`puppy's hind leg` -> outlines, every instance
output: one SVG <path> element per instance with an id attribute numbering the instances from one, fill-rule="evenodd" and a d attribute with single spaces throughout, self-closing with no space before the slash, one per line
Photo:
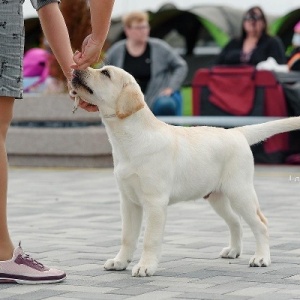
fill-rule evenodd
<path id="1" fill-rule="evenodd" d="M 230 258 L 234 259 L 240 256 L 242 251 L 242 229 L 240 221 L 240 217 L 234 212 L 227 197 L 221 193 L 215 193 L 211 194 L 208 199 L 209 202 L 214 209 L 217 213 L 219 215 L 224 219 L 229 228 L 230 232 L 230 242 L 228 247 L 223 248 L 220 254 L 221 258 Z"/>
<path id="2" fill-rule="evenodd" d="M 121 248 L 119 252 L 114 259 L 108 259 L 103 267 L 107 270 L 123 270 L 127 268 L 132 259 L 133 254 L 136 248 L 137 242 L 139 236 L 142 220 L 143 212 L 142 207 L 137 205 L 128 200 L 121 199 L 122 224 L 122 241 Z"/>
<path id="3" fill-rule="evenodd" d="M 250 266 L 261 267 L 259 266 L 265 267 L 271 264 L 269 241 L 267 222 L 259 207 L 257 196 L 254 187 L 243 187 L 241 183 L 240 187 L 241 187 L 238 191 L 232 192 L 232 196 L 230 196 L 231 204 L 234 210 L 241 215 L 241 216 L 250 227 L 255 237 L 256 241 L 256 250 L 254 256 L 250 259 L 249 264 Z"/>

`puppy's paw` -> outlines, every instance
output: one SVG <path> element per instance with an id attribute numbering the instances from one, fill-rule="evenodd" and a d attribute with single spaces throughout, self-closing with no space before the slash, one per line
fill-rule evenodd
<path id="1" fill-rule="evenodd" d="M 123 261 L 115 259 L 108 259 L 104 265 L 104 269 L 107 270 L 116 270 L 118 271 L 125 270 L 130 262 L 131 261 Z"/>
<path id="2" fill-rule="evenodd" d="M 135 277 L 143 277 L 155 275 L 154 274 L 157 268 L 157 264 L 143 264 L 139 263 L 133 267 L 132 272 L 132 276 Z"/>
<path id="3" fill-rule="evenodd" d="M 225 249 L 224 247 L 220 253 L 220 257 L 224 258 L 233 259 L 237 258 L 239 257 L 241 253 L 241 249 L 240 248 L 230 247 L 225 247 Z"/>
<path id="4" fill-rule="evenodd" d="M 255 255 L 250 259 L 249 264 L 249 266 L 252 267 L 266 267 L 270 265 L 271 264 L 271 260 L 269 256 L 267 255 L 264 256 L 260 255 Z"/>

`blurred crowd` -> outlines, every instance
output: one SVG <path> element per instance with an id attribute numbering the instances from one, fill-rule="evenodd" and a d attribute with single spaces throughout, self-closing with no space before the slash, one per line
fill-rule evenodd
<path id="1" fill-rule="evenodd" d="M 186 77 L 189 65 L 168 43 L 161 39 L 150 37 L 151 30 L 149 22 L 149 15 L 145 12 L 132 12 L 122 17 L 124 39 L 110 45 L 107 41 L 98 65 L 91 66 L 97 68 L 104 64 L 110 64 L 123 68 L 134 76 L 140 85 L 149 106 L 156 115 L 180 115 L 181 107 L 181 98 L 180 89 Z M 249 65 L 265 69 L 284 72 L 295 71 L 300 71 L 300 20 L 295 26 L 291 45 L 288 55 L 279 37 L 269 35 L 267 19 L 261 7 L 255 6 L 245 12 L 242 21 L 240 35 L 231 39 L 223 48 L 215 60 L 214 65 L 236 66 L 241 65 Z M 24 92 L 58 93 L 67 92 L 64 76 L 45 39 L 41 37 L 41 42 L 38 47 L 27 50 L 24 57 Z M 78 0 L 76 1 L 62 1 L 60 8 L 65 18 L 74 51 L 80 49 L 82 38 L 91 32 L 91 27 L 88 8 L 86 1 Z"/>

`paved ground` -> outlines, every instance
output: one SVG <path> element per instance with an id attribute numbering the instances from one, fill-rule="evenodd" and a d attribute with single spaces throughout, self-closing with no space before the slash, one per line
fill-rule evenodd
<path id="1" fill-rule="evenodd" d="M 153 299 L 157 300 L 164 299 L 263 299 L 281 300 L 288 299 L 300 299 L 300 235 L 299 231 L 300 201 L 300 167 L 284 167 L 256 166 L 255 182 L 262 209 L 269 220 L 271 241 L 272 265 L 267 268 L 248 268 L 248 261 L 254 250 L 254 237 L 244 223 L 244 254 L 237 260 L 218 259 L 218 253 L 227 243 L 228 231 L 222 220 L 218 217 L 204 200 L 186 203 L 182 203 L 169 207 L 162 259 L 158 270 L 155 276 L 146 278 L 131 278 L 132 263 L 128 270 L 120 272 L 110 272 L 102 270 L 106 259 L 114 257 L 119 248 L 121 225 L 119 210 L 118 193 L 111 169 L 10 169 L 9 202 L 9 219 L 11 232 L 15 242 L 22 240 L 24 249 L 45 263 L 62 268 L 68 273 L 68 279 L 61 284 L 29 286 L 6 284 L 0 284 L 0 299 L 27 300 L 47 299 L 52 300 L 101 299 Z M 133 263 L 137 262 L 141 249 L 140 243 Z"/>

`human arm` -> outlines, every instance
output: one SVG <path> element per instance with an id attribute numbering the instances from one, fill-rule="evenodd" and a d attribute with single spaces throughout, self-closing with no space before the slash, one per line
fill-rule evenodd
<path id="1" fill-rule="evenodd" d="M 38 6 L 38 14 L 44 34 L 57 60 L 60 65 L 65 76 L 69 82 L 72 77 L 72 70 L 70 66 L 74 64 L 73 57 L 73 53 L 72 48 L 70 42 L 68 31 L 63 17 L 58 6 L 57 1 L 49 4 L 45 5 L 40 8 Z M 91 105 L 81 100 L 79 106 L 84 109 L 91 112 L 99 110 L 96 106 Z"/>
<path id="2" fill-rule="evenodd" d="M 268 57 L 272 57 L 276 60 L 278 64 L 285 64 L 287 63 L 286 54 L 285 56 L 284 46 L 280 38 L 276 37 L 271 37 L 270 40 L 268 47 Z"/>
<path id="3" fill-rule="evenodd" d="M 276 37 L 274 37 L 267 35 L 263 35 L 265 36 L 262 36 L 258 43 L 256 48 L 254 50 L 250 59 L 250 63 L 253 65 L 256 65 L 261 62 L 265 61 L 270 57 L 274 58 L 279 65 L 286 64 L 286 58 L 284 50 L 284 47 L 280 39 Z"/>
<path id="4" fill-rule="evenodd" d="M 77 69 L 84 69 L 88 67 L 93 63 L 97 62 L 99 58 L 100 54 L 109 30 L 110 24 L 111 15 L 114 3 L 114 0 L 89 0 L 91 17 L 92 33 L 88 36 L 87 36 L 83 42 L 81 51 L 77 51 L 73 57 L 75 64 L 72 65 L 72 68 Z"/>
<path id="5" fill-rule="evenodd" d="M 175 91 L 171 88 L 167 87 L 168 88 L 164 88 L 160 93 L 160 95 L 169 96 Z"/>
<path id="6" fill-rule="evenodd" d="M 63 17 L 61 13 L 57 1 L 49 4 L 45 5 L 38 9 L 38 14 L 44 34 L 57 60 L 61 67 L 63 72 L 67 79 L 67 80 L 71 80 L 72 72 L 71 65 L 74 64 L 72 47 L 71 46 L 68 31 Z"/>
<path id="7" fill-rule="evenodd" d="M 183 82 L 186 77 L 188 71 L 188 67 L 186 62 L 180 55 L 176 53 L 176 51 L 163 41 L 157 40 L 153 46 L 157 47 L 157 54 L 163 59 L 160 61 L 161 65 L 164 69 L 169 78 L 168 82 L 168 86 L 165 86 L 160 92 L 161 95 L 169 95 L 171 94 L 180 88 Z"/>
<path id="8" fill-rule="evenodd" d="M 120 40 L 109 47 L 105 53 L 104 58 L 104 63 L 107 65 L 111 65 L 116 66 L 122 68 L 124 67 L 124 61 L 126 49 L 126 40 Z"/>
<path id="9" fill-rule="evenodd" d="M 225 57 L 227 53 L 227 45 L 222 49 L 221 50 L 221 51 L 217 57 L 216 58 L 214 64 L 217 65 L 223 65 L 225 61 Z"/>
<path id="10" fill-rule="evenodd" d="M 170 95 L 177 90 L 179 90 L 183 82 L 186 77 L 188 71 L 188 67 L 186 61 L 177 54 L 173 53 L 176 55 L 172 56 L 171 54 L 171 63 L 170 65 L 173 70 L 172 71 L 170 77 L 169 85 L 162 90 L 161 93 L 162 95 L 166 95 L 166 96 Z"/>

